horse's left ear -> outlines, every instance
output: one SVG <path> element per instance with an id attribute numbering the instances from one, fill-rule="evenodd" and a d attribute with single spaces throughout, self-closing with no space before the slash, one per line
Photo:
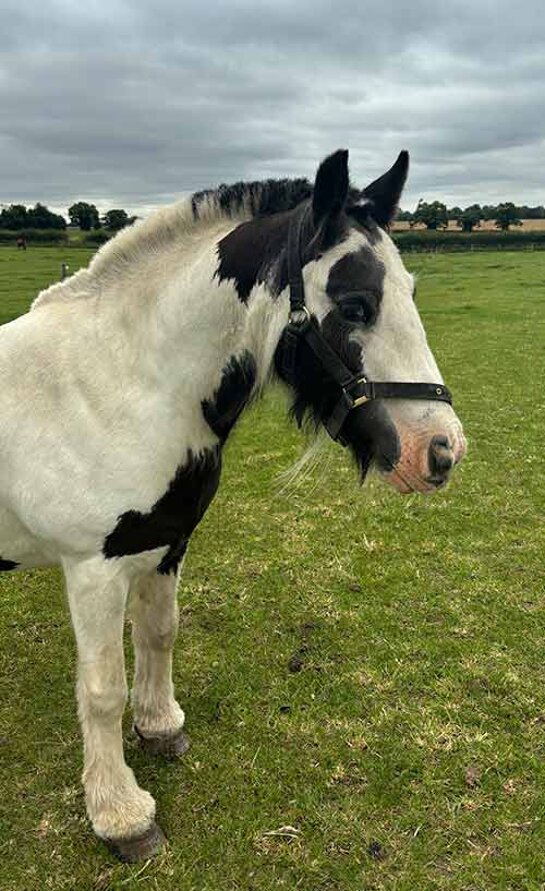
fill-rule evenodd
<path id="1" fill-rule="evenodd" d="M 318 168 L 313 191 L 313 218 L 316 228 L 328 218 L 336 217 L 340 214 L 345 204 L 348 192 L 349 183 L 348 168 L 348 150 L 338 150 L 323 161 Z"/>
<path id="2" fill-rule="evenodd" d="M 398 209 L 398 205 L 408 173 L 409 161 L 409 153 L 403 149 L 392 167 L 384 174 L 364 189 L 362 194 L 370 203 L 368 210 L 369 215 L 381 226 L 388 226 L 393 220 Z"/>

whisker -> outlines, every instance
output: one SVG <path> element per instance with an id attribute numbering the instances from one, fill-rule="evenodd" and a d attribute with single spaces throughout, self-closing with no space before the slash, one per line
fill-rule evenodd
<path id="1" fill-rule="evenodd" d="M 277 475 L 276 481 L 277 485 L 277 496 L 281 497 L 290 492 L 290 490 L 297 489 L 307 482 L 308 478 L 312 475 L 319 464 L 324 461 L 324 438 L 318 435 L 312 442 L 299 459 L 292 465 Z"/>
<path id="2" fill-rule="evenodd" d="M 382 453 L 379 453 L 379 457 L 389 466 L 391 472 L 396 473 L 403 483 L 407 486 L 409 490 L 413 493 L 417 492 L 417 490 L 410 480 L 404 476 L 401 472 L 387 456 Z"/>

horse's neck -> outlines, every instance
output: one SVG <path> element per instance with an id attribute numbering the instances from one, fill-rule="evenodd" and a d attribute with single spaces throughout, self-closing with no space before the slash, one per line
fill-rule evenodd
<path id="1" fill-rule="evenodd" d="M 146 366 L 159 371 L 165 387 L 186 403 L 206 400 L 219 388 L 224 371 L 234 357 L 250 354 L 255 363 L 256 376 L 255 389 L 261 388 L 269 376 L 276 347 L 287 316 L 287 298 L 272 293 L 268 282 L 257 280 L 244 300 L 236 286 L 253 245 L 241 240 L 236 227 L 224 221 L 222 228 L 217 228 L 205 239 L 200 235 L 183 255 L 173 250 L 146 261 L 125 280 L 114 286 L 119 292 L 108 303 L 114 315 L 111 322 L 132 340 Z M 232 240 L 237 240 L 238 249 L 227 272 L 221 269 L 221 244 L 231 244 Z M 256 271 L 263 266 L 255 250 L 251 257 Z M 252 235 L 253 225 L 246 234 Z"/>

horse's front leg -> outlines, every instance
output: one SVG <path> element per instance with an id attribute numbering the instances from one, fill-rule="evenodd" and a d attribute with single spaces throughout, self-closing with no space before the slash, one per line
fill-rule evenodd
<path id="1" fill-rule="evenodd" d="M 121 569 L 99 557 L 82 561 L 63 560 L 72 619 L 76 636 L 79 662 L 77 688 L 78 708 L 84 743 L 84 764 L 83 777 L 87 810 L 96 834 L 106 841 L 116 855 L 129 862 L 151 856 L 164 842 L 164 836 L 154 822 L 155 802 L 149 793 L 139 788 L 133 773 L 124 761 L 121 721 L 127 697 L 123 650 L 123 627 L 125 606 L 128 592 L 128 582 Z"/>
<path id="2" fill-rule="evenodd" d="M 182 730 L 185 718 L 183 711 L 175 699 L 172 678 L 172 653 L 178 630 L 178 607 L 176 593 L 178 577 L 176 573 L 162 574 L 155 571 L 142 577 L 131 587 L 130 602 L 130 613 L 133 625 L 133 639 L 135 654 L 135 672 L 132 699 L 135 729 L 144 748 L 154 754 L 172 756 L 184 753 L 188 747 L 188 740 Z"/>

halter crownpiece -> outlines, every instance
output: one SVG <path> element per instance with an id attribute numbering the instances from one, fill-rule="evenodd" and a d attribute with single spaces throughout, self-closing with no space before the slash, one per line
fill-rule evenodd
<path id="1" fill-rule="evenodd" d="M 333 410 L 323 424 L 332 439 L 348 445 L 342 436 L 342 429 L 350 412 L 374 399 L 415 399 L 445 402 L 452 405 L 452 396 L 447 387 L 442 384 L 422 382 L 374 382 L 361 375 L 357 376 L 345 365 L 341 358 L 328 343 L 306 305 L 302 267 L 302 235 L 304 222 L 309 211 L 309 204 L 305 203 L 299 212 L 292 215 L 288 233 L 287 258 L 290 308 L 289 319 L 284 334 L 284 345 L 282 367 L 288 379 L 293 379 L 299 343 L 303 340 L 316 356 L 324 369 L 338 386 L 341 392 Z"/>

